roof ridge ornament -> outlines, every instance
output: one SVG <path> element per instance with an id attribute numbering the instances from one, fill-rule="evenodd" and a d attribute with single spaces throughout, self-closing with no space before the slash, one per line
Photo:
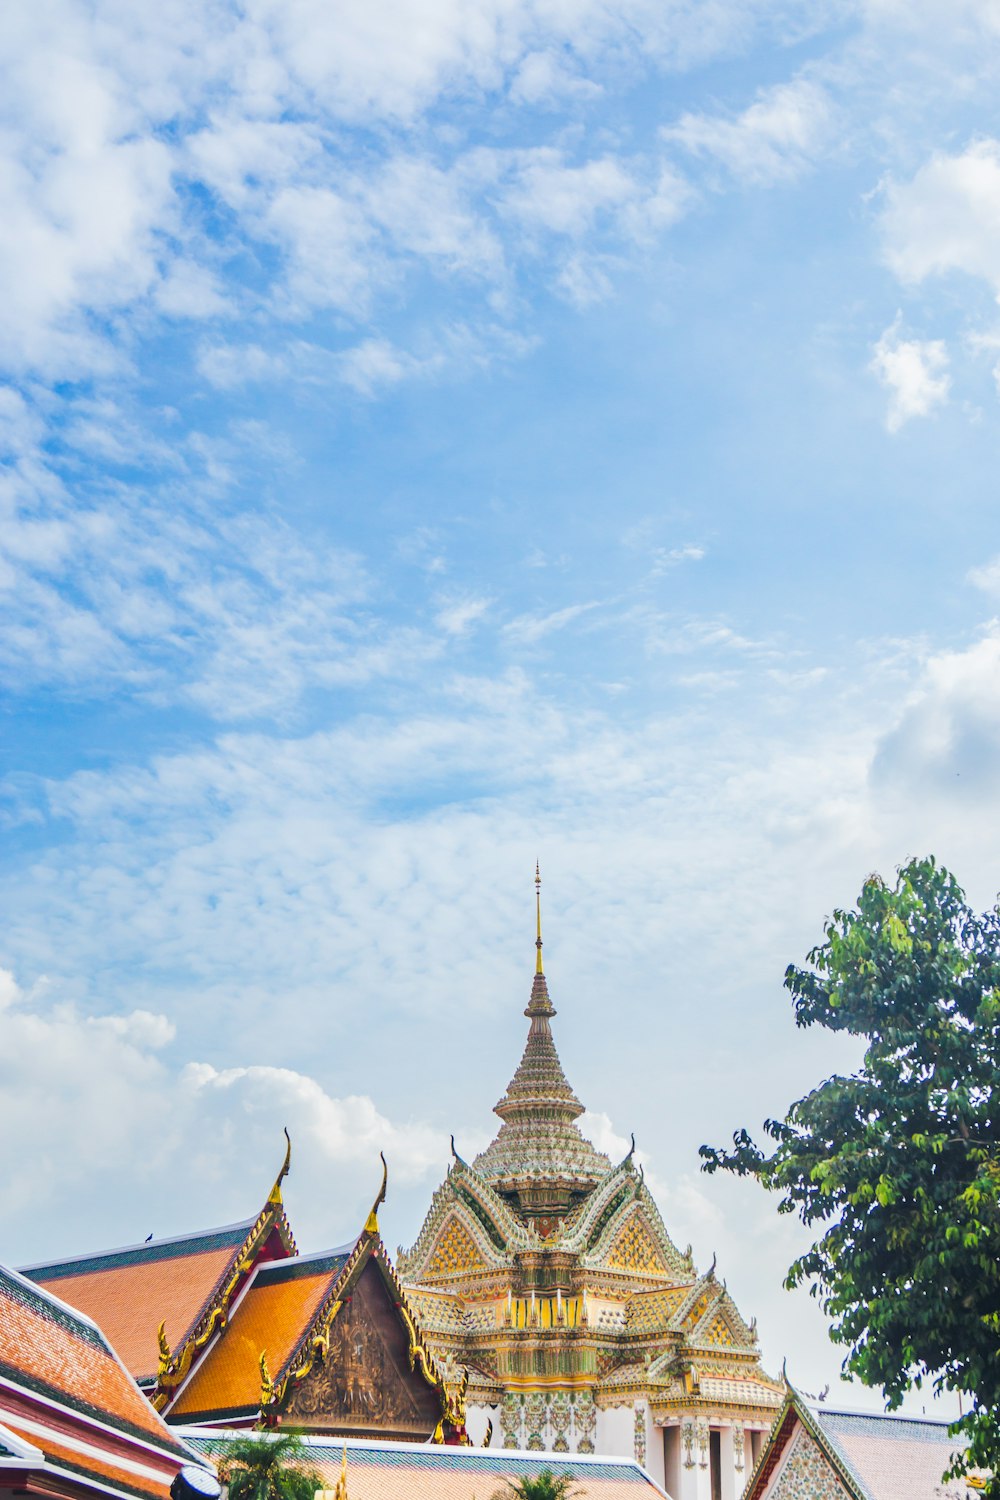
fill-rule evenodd
<path id="1" fill-rule="evenodd" d="M 380 1188 L 364 1226 L 366 1235 L 377 1235 L 379 1231 L 377 1212 L 378 1208 L 386 1200 L 388 1168 L 384 1152 L 379 1152 L 383 1167 L 383 1176 Z"/>
<path id="2" fill-rule="evenodd" d="M 287 1127 L 282 1127 L 286 1140 L 286 1148 L 283 1162 L 267 1200 L 268 1204 L 277 1206 L 282 1204 L 281 1184 L 289 1172 L 291 1160 L 291 1141 Z"/>

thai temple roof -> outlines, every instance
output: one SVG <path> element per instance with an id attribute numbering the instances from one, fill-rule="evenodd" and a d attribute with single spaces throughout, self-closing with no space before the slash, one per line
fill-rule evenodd
<path id="1" fill-rule="evenodd" d="M 295 1242 L 283 1208 L 280 1185 L 289 1168 L 289 1152 L 260 1214 L 235 1224 L 74 1258 L 36 1264 L 21 1269 L 34 1283 L 55 1289 L 60 1296 L 94 1320 L 103 1330 L 135 1378 L 142 1383 L 155 1382 L 161 1359 L 160 1325 L 175 1354 L 194 1342 L 204 1345 L 259 1258 L 278 1259 L 296 1254 Z"/>
<path id="2" fill-rule="evenodd" d="M 423 1448 L 412 1444 L 365 1439 L 330 1442 L 306 1436 L 309 1466 L 318 1472 L 331 1499 L 343 1474 L 350 1500 L 472 1500 L 477 1496 L 487 1500 L 504 1481 L 536 1477 L 544 1470 L 572 1478 L 570 1493 L 584 1500 L 652 1500 L 663 1493 L 634 1459 L 599 1458 L 438 1445 Z M 189 1435 L 191 1444 L 203 1451 L 226 1442 L 225 1434 Z"/>
<path id="3" fill-rule="evenodd" d="M 392 1435 L 445 1441 L 464 1432 L 464 1386 L 453 1394 L 426 1346 L 381 1240 L 377 1211 L 386 1194 L 388 1172 L 384 1160 L 381 1186 L 359 1235 L 337 1248 L 299 1256 L 284 1213 L 280 1185 L 290 1166 L 290 1142 L 280 1172 L 258 1216 L 218 1229 L 35 1266 L 19 1281 L 36 1299 L 56 1299 L 33 1283 L 53 1283 L 86 1310 L 72 1315 L 97 1337 L 96 1318 L 102 1316 L 121 1331 L 134 1373 L 147 1379 L 144 1396 L 116 1360 L 115 1364 L 151 1430 L 159 1431 L 162 1421 L 230 1425 L 278 1424 L 288 1411 L 297 1421 L 303 1400 L 312 1403 L 306 1417 L 334 1430 L 345 1416 L 339 1408 L 338 1361 L 355 1338 L 374 1351 L 363 1374 L 386 1390 L 393 1380 L 394 1408 L 383 1413 Z M 351 1409 L 349 1430 L 367 1429 L 366 1416 Z M 85 1361 L 80 1367 L 85 1386 L 92 1378 Z"/>
<path id="4" fill-rule="evenodd" d="M 47 1474 L 51 1486 L 65 1494 L 101 1493 L 147 1500 L 166 1500 L 172 1479 L 182 1465 L 192 1461 L 192 1452 L 172 1433 L 141 1392 L 95 1322 L 14 1271 L 0 1266 L 0 1446 L 4 1451 L 2 1485 L 9 1481 L 16 1488 L 25 1488 L 32 1475 Z"/>
<path id="5" fill-rule="evenodd" d="M 501 1192 L 514 1192 L 536 1180 L 557 1181 L 573 1189 L 585 1191 L 596 1185 L 611 1168 L 611 1162 L 584 1137 L 575 1122 L 585 1109 L 568 1082 L 555 1046 L 549 1020 L 557 1013 L 550 999 L 543 967 L 540 904 L 540 878 L 536 864 L 536 911 L 537 915 L 536 968 L 529 1002 L 524 1013 L 531 1023 L 523 1055 L 503 1098 L 493 1108 L 503 1123 L 492 1144 L 472 1162 L 474 1170 Z"/>
<path id="6" fill-rule="evenodd" d="M 951 1435 L 948 1422 L 889 1413 L 864 1413 L 832 1408 L 807 1400 L 791 1385 L 745 1492 L 746 1500 L 770 1500 L 780 1475 L 802 1475 L 817 1494 L 822 1483 L 824 1492 L 843 1500 L 967 1500 L 982 1490 L 986 1474 L 976 1470 L 973 1476 L 942 1483 L 942 1476 L 962 1440 Z"/>
<path id="7" fill-rule="evenodd" d="M 211 1348 L 170 1408 L 170 1418 L 188 1420 L 224 1412 L 231 1416 L 255 1413 L 261 1406 L 262 1392 L 261 1351 L 266 1351 L 268 1364 L 275 1379 L 279 1379 L 335 1293 L 357 1241 L 340 1250 L 259 1265 L 230 1318 L 225 1338 Z"/>

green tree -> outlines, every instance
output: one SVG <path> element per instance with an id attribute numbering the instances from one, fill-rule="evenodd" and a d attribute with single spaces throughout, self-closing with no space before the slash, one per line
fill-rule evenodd
<path id="1" fill-rule="evenodd" d="M 517 1480 L 507 1480 L 493 1495 L 492 1500 L 572 1500 L 572 1497 L 582 1495 L 582 1490 L 572 1488 L 573 1474 L 557 1475 L 549 1469 L 542 1469 L 537 1475 L 523 1477 Z"/>
<path id="2" fill-rule="evenodd" d="M 307 1467 L 309 1451 L 298 1436 L 291 1434 L 273 1436 L 263 1433 L 249 1433 L 218 1445 L 214 1451 L 221 1478 L 228 1484 L 230 1500 L 313 1500 L 316 1490 L 323 1487 L 323 1479 Z"/>
<path id="3" fill-rule="evenodd" d="M 781 1196 L 779 1212 L 795 1213 L 818 1238 L 787 1272 L 786 1287 L 808 1284 L 831 1319 L 831 1337 L 847 1349 L 843 1369 L 870 1386 L 883 1386 L 892 1408 L 909 1388 L 929 1379 L 935 1388 L 969 1393 L 972 1406 L 956 1427 L 969 1441 L 965 1463 L 1000 1472 L 1000 908 L 975 914 L 954 877 L 930 858 L 902 866 L 892 888 L 875 875 L 866 880 L 856 910 L 835 912 L 805 968 L 789 966 L 784 980 L 793 997 L 796 1022 L 854 1034 L 867 1040 L 862 1067 L 852 1076 L 833 1076 L 763 1128 L 775 1145 L 766 1153 L 741 1129 L 731 1151 L 702 1147 L 705 1171 L 724 1169 L 753 1177 Z M 987 1492 L 1000 1497 L 1000 1481 Z"/>

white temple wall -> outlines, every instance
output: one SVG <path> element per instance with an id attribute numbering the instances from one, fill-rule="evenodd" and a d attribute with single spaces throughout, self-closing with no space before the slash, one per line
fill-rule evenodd
<path id="1" fill-rule="evenodd" d="M 740 1500 L 751 1472 L 749 1435 L 740 1424 L 707 1423 L 702 1419 L 682 1418 L 679 1423 L 655 1428 L 647 1443 L 647 1470 L 664 1488 L 673 1500 L 712 1500 L 717 1493 L 724 1500 Z M 713 1489 L 713 1476 L 718 1473 L 718 1490 Z"/>
<path id="2" fill-rule="evenodd" d="M 492 1422 L 491 1448 L 502 1448 L 502 1436 L 500 1431 L 499 1408 L 494 1406 L 486 1407 L 474 1406 L 470 1404 L 467 1408 L 466 1419 L 466 1426 L 472 1446 L 477 1447 L 483 1446 L 488 1424 Z"/>
<path id="3" fill-rule="evenodd" d="M 598 1409 L 595 1450 L 598 1454 L 634 1458 L 634 1410 L 631 1403 L 627 1406 Z"/>

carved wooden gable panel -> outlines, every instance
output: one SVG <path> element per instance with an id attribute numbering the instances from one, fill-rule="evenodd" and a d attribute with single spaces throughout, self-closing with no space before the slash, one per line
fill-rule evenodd
<path id="1" fill-rule="evenodd" d="M 458 1217 L 453 1216 L 449 1219 L 423 1272 L 427 1276 L 452 1275 L 488 1269 L 485 1260 L 471 1233 Z"/>
<path id="2" fill-rule="evenodd" d="M 299 1423 L 310 1431 L 332 1431 L 347 1435 L 377 1432 L 383 1437 L 423 1440 L 429 1439 L 441 1415 L 437 1396 L 418 1370 L 409 1369 L 407 1331 L 374 1261 L 369 1261 L 355 1286 L 351 1298 L 340 1308 L 331 1327 L 328 1353 L 294 1389 L 286 1409 L 289 1425 Z"/>
<path id="3" fill-rule="evenodd" d="M 640 1215 L 634 1213 L 616 1237 L 608 1253 L 607 1262 L 608 1269 L 647 1273 L 665 1273 L 669 1268 L 651 1230 Z"/>

